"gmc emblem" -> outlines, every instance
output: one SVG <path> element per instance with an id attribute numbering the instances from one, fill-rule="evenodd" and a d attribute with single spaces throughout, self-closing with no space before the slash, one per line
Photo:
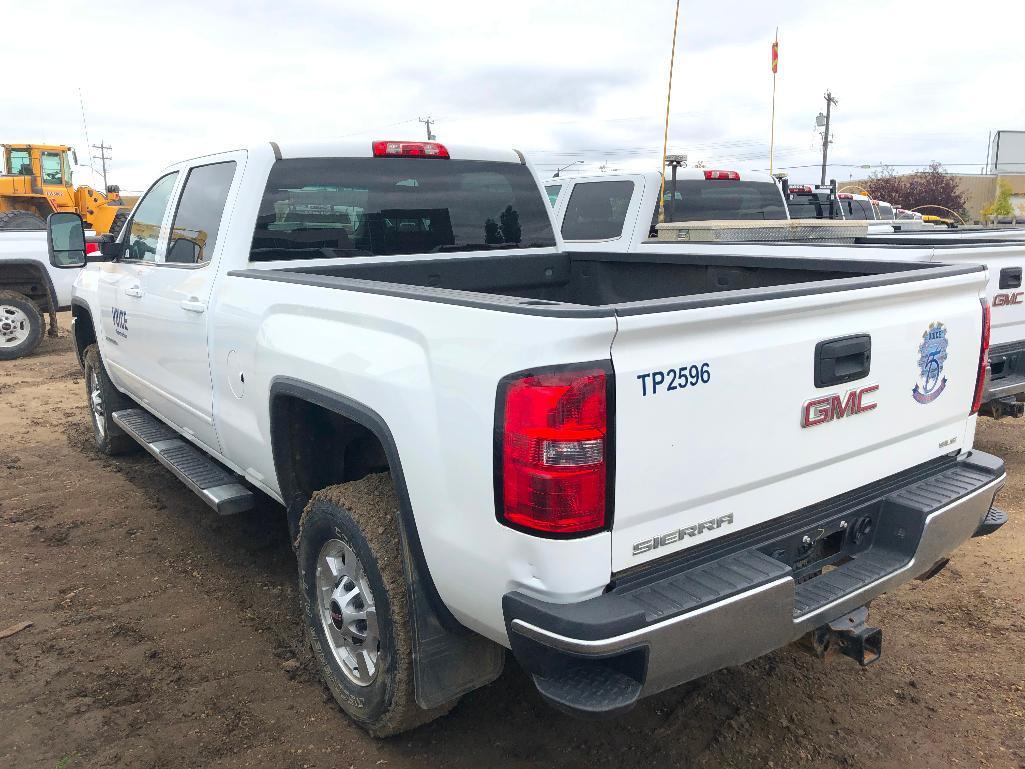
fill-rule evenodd
<path id="1" fill-rule="evenodd" d="M 858 389 L 848 391 L 842 398 L 840 394 L 833 394 L 809 400 L 803 405 L 801 422 L 802 428 L 806 428 L 819 425 L 849 416 L 866 412 L 875 409 L 878 404 L 870 401 L 867 397 L 879 389 L 879 385 L 875 384 Z"/>
<path id="2" fill-rule="evenodd" d="M 1014 292 L 1012 293 L 998 293 L 994 296 L 993 305 L 995 307 L 1011 305 L 1022 304 L 1025 296 L 1025 292 Z"/>

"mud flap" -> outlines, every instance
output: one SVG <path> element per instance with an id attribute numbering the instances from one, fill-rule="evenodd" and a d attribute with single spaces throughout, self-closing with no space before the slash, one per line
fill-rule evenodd
<path id="1" fill-rule="evenodd" d="M 423 709 L 432 709 L 452 701 L 497 679 L 504 666 L 505 648 L 467 629 L 450 630 L 442 624 L 427 592 L 423 587 L 425 579 L 409 550 L 404 532 L 401 538 L 413 636 L 413 662 L 416 703 Z"/>

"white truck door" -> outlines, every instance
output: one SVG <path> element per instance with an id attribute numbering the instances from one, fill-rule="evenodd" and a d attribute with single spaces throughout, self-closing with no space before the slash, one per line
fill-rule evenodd
<path id="1" fill-rule="evenodd" d="M 159 413 L 206 446 L 219 452 L 220 448 L 213 418 L 213 401 L 209 354 L 207 307 L 217 272 L 214 256 L 230 190 L 240 160 L 234 153 L 222 159 L 190 167 L 182 172 L 185 176 L 172 215 L 167 246 L 145 278 L 143 284 L 147 312 L 142 322 L 149 353 L 147 357 L 147 383 L 156 400 L 153 405 Z"/>
<path id="2" fill-rule="evenodd" d="M 148 344 L 143 332 L 147 309 L 143 300 L 142 286 L 145 276 L 153 269 L 161 244 L 161 230 L 172 192 L 177 182 L 178 172 L 172 172 L 159 178 L 143 196 L 122 232 L 125 251 L 118 261 L 102 265 L 98 282 L 103 340 L 102 351 L 108 372 L 117 385 L 137 398 L 146 400 L 145 375 L 145 357 L 148 352 Z"/>

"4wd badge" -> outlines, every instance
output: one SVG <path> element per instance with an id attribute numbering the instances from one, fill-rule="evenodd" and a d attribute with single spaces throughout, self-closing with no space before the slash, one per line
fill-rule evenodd
<path id="1" fill-rule="evenodd" d="M 947 349 L 948 347 L 947 330 L 941 322 L 931 323 L 923 335 L 923 340 L 918 349 L 919 354 L 918 365 L 920 373 L 918 383 L 913 389 L 912 396 L 918 402 L 924 404 L 935 400 L 943 391 L 947 383 L 947 378 L 942 376 L 943 372 L 943 367 L 948 357 Z"/>

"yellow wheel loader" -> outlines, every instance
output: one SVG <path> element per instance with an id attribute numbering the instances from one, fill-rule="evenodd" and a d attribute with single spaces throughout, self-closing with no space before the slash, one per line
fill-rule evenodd
<path id="1" fill-rule="evenodd" d="M 87 228 L 94 230 L 97 234 L 107 233 L 118 234 L 131 210 L 121 199 L 119 189 L 113 185 L 108 186 L 105 194 L 84 185 L 75 187 L 72 178 L 72 170 L 77 163 L 73 148 L 63 145 L 15 144 L 2 144 L 3 164 L 0 180 L 0 229 L 44 229 L 47 216 L 54 212 L 76 212 L 81 216 Z"/>

